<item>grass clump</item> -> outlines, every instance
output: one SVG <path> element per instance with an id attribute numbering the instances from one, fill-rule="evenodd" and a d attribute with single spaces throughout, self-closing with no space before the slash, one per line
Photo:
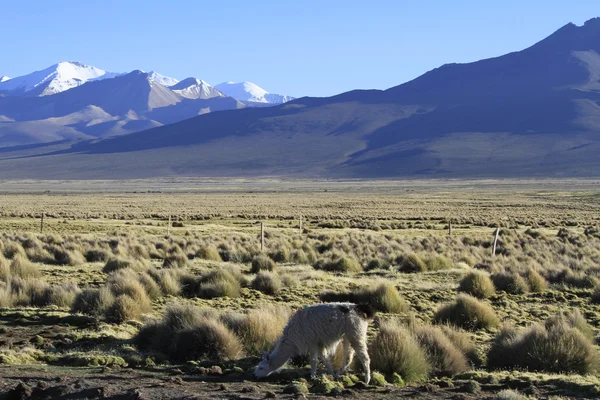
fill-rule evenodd
<path id="1" fill-rule="evenodd" d="M 495 288 L 493 283 L 488 274 L 484 272 L 475 270 L 467 274 L 460 282 L 458 290 L 459 292 L 463 292 L 481 299 L 485 299 L 490 297 L 495 294 Z"/>
<path id="2" fill-rule="evenodd" d="M 95 316 L 101 316 L 112 306 L 115 300 L 113 293 L 108 287 L 103 287 L 99 289 L 90 289 L 92 288 L 85 289 L 76 295 L 71 308 L 71 313 L 80 313 Z"/>
<path id="3" fill-rule="evenodd" d="M 274 295 L 279 293 L 282 287 L 282 282 L 278 275 L 274 273 L 266 271 L 260 271 L 256 276 L 251 285 L 253 289 L 257 290 L 265 294 L 270 295 Z"/>
<path id="4" fill-rule="evenodd" d="M 325 259 L 318 260 L 316 264 L 314 265 L 315 269 L 323 270 L 331 272 L 336 272 L 353 273 L 362 272 L 362 268 L 360 264 L 354 257 L 346 256 L 340 256 L 330 260 L 323 260 Z"/>
<path id="5" fill-rule="evenodd" d="M 112 257 L 107 261 L 102 270 L 105 273 L 110 274 L 110 273 L 125 269 L 141 270 L 144 269 L 144 265 L 140 261 L 132 259 L 120 257 Z"/>
<path id="6" fill-rule="evenodd" d="M 431 369 L 427 360 L 427 354 L 413 335 L 407 328 L 394 321 L 385 321 L 382 324 L 378 333 L 369 345 L 369 351 L 372 368 L 387 375 L 399 374 L 407 383 L 420 381 L 424 380 Z"/>
<path id="7" fill-rule="evenodd" d="M 217 318 L 213 310 L 201 309 L 190 305 L 175 304 L 168 306 L 161 321 L 147 323 L 134 338 L 134 342 L 142 351 L 156 351 L 164 354 L 170 359 L 178 362 L 197 360 L 224 361 L 238 359 L 242 354 L 242 346 L 237 336 Z"/>
<path id="8" fill-rule="evenodd" d="M 270 350 L 281 335 L 290 317 L 290 310 L 286 307 L 271 305 L 252 310 L 246 314 L 229 313 L 222 317 L 223 322 L 237 334 L 240 338 L 248 355 L 257 355 L 262 350 Z"/>
<path id="9" fill-rule="evenodd" d="M 472 331 L 480 329 L 488 329 L 496 327 L 499 323 L 499 319 L 491 306 L 478 300 L 477 298 L 464 294 L 460 294 L 454 302 L 442 306 L 436 313 L 433 319 L 435 323 L 448 324 Z"/>
<path id="10" fill-rule="evenodd" d="M 17 254 L 10 264 L 10 274 L 13 276 L 17 276 L 24 279 L 39 278 L 42 274 L 38 267 L 27 259 L 25 255 Z"/>
<path id="11" fill-rule="evenodd" d="M 220 262 L 221 261 L 222 261 L 220 254 L 217 248 L 213 245 L 207 245 L 205 246 L 201 246 L 196 253 L 196 257 L 207 260 Z"/>
<path id="12" fill-rule="evenodd" d="M 181 268 L 185 267 L 188 263 L 188 257 L 180 248 L 176 246 L 174 250 L 173 248 L 167 256 L 163 260 L 163 268 Z"/>
<path id="13" fill-rule="evenodd" d="M 525 274 L 525 278 L 531 291 L 537 293 L 545 291 L 548 287 L 548 284 L 545 278 L 536 270 L 530 267 Z"/>
<path id="14" fill-rule="evenodd" d="M 426 265 L 426 269 L 429 271 L 436 271 L 441 270 L 448 269 L 452 268 L 453 264 L 450 259 L 442 255 L 437 255 L 429 258 L 425 261 Z"/>
<path id="15" fill-rule="evenodd" d="M 237 276 L 230 270 L 224 268 L 209 271 L 201 276 L 198 285 L 196 292 L 197 296 L 202 298 L 209 299 L 221 297 L 225 297 L 236 298 L 240 296 L 241 292 L 241 283 L 238 276 Z"/>
<path id="16" fill-rule="evenodd" d="M 276 265 L 274 261 L 268 257 L 262 255 L 258 255 L 252 259 L 251 268 L 251 273 L 255 274 L 261 271 L 268 271 L 272 272 L 276 270 Z"/>
<path id="17" fill-rule="evenodd" d="M 521 294 L 528 293 L 530 290 L 529 286 L 526 280 L 520 275 L 514 272 L 500 272 L 498 273 L 492 274 L 491 278 L 494 284 L 495 288 L 499 291 L 503 291 L 509 294 Z"/>
<path id="18" fill-rule="evenodd" d="M 419 272 L 423 272 L 427 270 L 427 265 L 422 259 L 419 255 L 413 253 L 401 258 L 399 269 L 400 272 L 412 273 Z"/>
<path id="19" fill-rule="evenodd" d="M 388 282 L 381 283 L 361 288 L 357 288 L 350 292 L 340 292 L 326 291 L 320 294 L 320 300 L 326 302 L 351 302 L 359 304 L 370 304 L 376 311 L 388 313 L 404 313 L 408 311 L 409 307 L 407 302 L 400 294 L 394 285 Z"/>
<path id="20" fill-rule="evenodd" d="M 467 357 L 459 347 L 448 337 L 443 329 L 437 326 L 425 325 L 417 325 L 413 327 L 413 332 L 418 341 L 426 351 L 431 373 L 438 376 L 446 376 L 450 377 L 460 373 L 465 372 L 471 369 Z"/>
<path id="21" fill-rule="evenodd" d="M 488 353 L 488 367 L 494 369 L 508 369 L 512 368 L 551 373 L 571 373 L 586 374 L 598 372 L 600 358 L 592 341 L 582 332 L 580 317 L 567 314 L 560 314 L 542 323 L 538 323 L 520 330 L 509 326 L 504 327 L 497 335 Z"/>

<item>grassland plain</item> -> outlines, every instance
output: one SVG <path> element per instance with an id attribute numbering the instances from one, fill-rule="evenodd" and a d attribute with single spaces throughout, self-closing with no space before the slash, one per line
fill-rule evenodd
<path id="1" fill-rule="evenodd" d="M 251 398 L 336 395 L 375 398 L 399 396 L 426 398 L 539 398 L 600 397 L 600 383 L 597 341 L 600 323 L 600 187 L 596 180 L 497 181 L 330 181 L 178 179 L 174 180 L 65 182 L 5 181 L 0 186 L 0 391 L 7 398 Z M 259 382 L 250 375 L 262 349 L 271 348 L 292 312 L 311 303 L 340 300 L 371 303 L 379 312 L 368 333 L 374 375 L 370 386 L 359 383 L 360 371 L 338 378 L 323 376 L 311 383 L 305 357 L 296 357 L 281 373 Z M 499 228 L 496 255 L 492 255 L 495 229 Z M 265 226 L 264 250 L 260 240 L 260 222 Z"/>

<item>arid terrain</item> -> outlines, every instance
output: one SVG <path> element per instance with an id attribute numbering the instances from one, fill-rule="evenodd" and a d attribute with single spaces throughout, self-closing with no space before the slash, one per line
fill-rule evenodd
<path id="1" fill-rule="evenodd" d="M 371 399 L 391 397 L 433 399 L 600 398 L 600 311 L 600 182 L 595 180 L 367 181 L 326 181 L 205 179 L 167 179 L 124 181 L 0 181 L 0 399 L 153 399 L 192 398 L 254 399 L 334 396 Z M 251 376 L 263 350 L 271 350 L 293 312 L 314 303 L 337 301 L 367 303 L 378 311 L 368 333 L 372 378 L 366 386 L 357 362 L 347 376 L 327 376 L 321 366 L 319 379 L 311 381 L 307 357 L 296 356 L 279 373 L 258 381 Z"/>

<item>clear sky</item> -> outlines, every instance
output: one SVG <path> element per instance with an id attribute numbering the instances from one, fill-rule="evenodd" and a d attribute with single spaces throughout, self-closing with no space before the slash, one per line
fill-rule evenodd
<path id="1" fill-rule="evenodd" d="M 600 0 L 256 0 L 172 0 L 168 1 L 110 0 L 95 1 L 79 0 L 1 0 L 0 8 L 0 75 L 16 76 L 45 68 L 60 61 L 78 61 L 114 72 L 124 72 L 136 69 L 151 70 L 180 79 L 193 76 L 214 84 L 228 80 L 253 82 L 272 92 L 297 96 L 327 96 L 357 88 L 387 88 L 400 84 L 444 63 L 475 61 L 528 47 L 569 22 L 580 25 L 590 18 L 600 16 Z"/>

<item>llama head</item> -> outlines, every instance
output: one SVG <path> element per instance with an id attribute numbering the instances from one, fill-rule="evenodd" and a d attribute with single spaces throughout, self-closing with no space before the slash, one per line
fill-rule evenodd
<path id="1" fill-rule="evenodd" d="M 259 363 L 254 372 L 254 376 L 257 378 L 262 378 L 268 376 L 274 372 L 274 371 L 271 367 L 270 363 L 271 359 L 269 353 L 265 351 L 260 352 L 262 353 L 263 360 Z"/>

